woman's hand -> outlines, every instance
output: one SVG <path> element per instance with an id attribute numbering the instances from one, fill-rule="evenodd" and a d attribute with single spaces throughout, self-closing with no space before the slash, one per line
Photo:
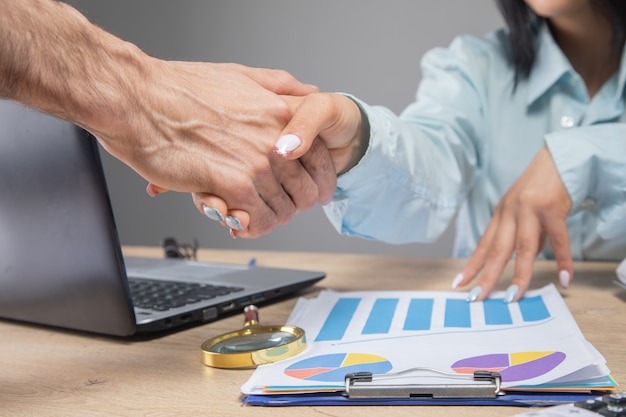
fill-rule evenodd
<path id="1" fill-rule="evenodd" d="M 572 205 L 569 195 L 560 177 L 547 147 L 543 146 L 525 171 L 502 198 L 496 208 L 494 215 L 462 273 L 457 276 L 452 284 L 453 288 L 468 284 L 480 274 L 476 287 L 470 291 L 468 301 L 482 300 L 487 297 L 495 286 L 512 255 L 515 254 L 515 264 L 514 277 L 504 297 L 506 302 L 516 301 L 521 297 L 529 285 L 532 277 L 535 258 L 543 247 L 547 238 L 552 246 L 557 262 L 560 283 L 564 288 L 568 287 L 573 275 L 573 269 L 566 220 Z"/>
<path id="2" fill-rule="evenodd" d="M 331 93 L 316 93 L 301 97 L 286 97 L 295 112 L 291 120 L 283 130 L 274 148 L 274 152 L 286 160 L 293 160 L 301 157 L 307 153 L 318 136 L 329 151 L 337 174 L 345 172 L 358 163 L 363 154 L 369 139 L 369 132 L 362 132 L 363 122 L 360 109 L 354 101 L 343 95 Z"/>

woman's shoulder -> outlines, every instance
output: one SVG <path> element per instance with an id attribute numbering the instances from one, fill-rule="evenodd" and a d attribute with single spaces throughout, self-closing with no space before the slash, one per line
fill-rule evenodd
<path id="1" fill-rule="evenodd" d="M 494 61 L 510 62 L 511 50 L 510 38 L 508 29 L 503 28 L 489 33 L 481 37 L 470 35 L 461 35 L 456 37 L 452 42 L 449 47 L 453 52 L 465 54 L 474 58 L 480 57 Z"/>
<path id="2" fill-rule="evenodd" d="M 490 66 L 509 66 L 511 61 L 511 50 L 509 33 L 507 29 L 503 28 L 481 36 L 465 34 L 455 37 L 448 47 L 434 48 L 425 55 L 425 60 L 439 60 L 443 59 L 472 67 L 475 66 L 482 67 L 487 64 Z"/>

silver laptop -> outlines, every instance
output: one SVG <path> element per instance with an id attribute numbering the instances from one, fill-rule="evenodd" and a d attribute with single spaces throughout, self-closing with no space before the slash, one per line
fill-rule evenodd
<path id="1" fill-rule="evenodd" d="M 121 251 L 96 141 L 90 134 L 72 124 L 8 101 L 0 101 L 0 318 L 117 336 L 128 336 L 141 333 L 165 331 L 215 320 L 224 315 L 239 311 L 249 303 L 262 304 L 298 291 L 315 283 L 325 276 L 324 272 L 273 268 L 228 264 L 215 264 L 168 258 L 159 259 L 123 258 Z"/>

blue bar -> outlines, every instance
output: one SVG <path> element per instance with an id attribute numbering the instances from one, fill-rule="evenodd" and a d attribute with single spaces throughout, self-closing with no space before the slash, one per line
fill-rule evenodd
<path id="1" fill-rule="evenodd" d="M 432 299 L 411 299 L 405 321 L 403 330 L 429 330 L 431 325 L 432 315 L 434 300 Z"/>
<path id="2" fill-rule="evenodd" d="M 454 327 L 471 328 L 470 303 L 463 299 L 447 299 L 445 312 L 444 327 Z"/>
<path id="3" fill-rule="evenodd" d="M 398 300 L 397 298 L 380 298 L 376 300 L 365 325 L 362 331 L 362 334 L 381 334 L 388 333 L 393 319 Z"/>
<path id="4" fill-rule="evenodd" d="M 512 318 L 509 309 L 509 305 L 505 303 L 503 299 L 487 299 L 483 301 L 485 324 L 490 325 L 508 325 L 513 324 Z"/>
<path id="5" fill-rule="evenodd" d="M 534 296 L 536 297 L 522 298 L 519 302 L 519 307 L 521 311 L 522 315 L 524 321 L 537 321 L 546 319 L 550 317 L 550 314 L 541 296 Z"/>
<path id="6" fill-rule="evenodd" d="M 315 340 L 316 341 L 337 341 L 342 339 L 356 310 L 361 298 L 340 298 L 333 307 L 321 329 Z"/>

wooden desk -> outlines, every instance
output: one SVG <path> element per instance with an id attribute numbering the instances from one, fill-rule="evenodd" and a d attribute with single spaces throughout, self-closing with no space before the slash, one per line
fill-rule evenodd
<path id="1" fill-rule="evenodd" d="M 365 414 L 369 416 L 511 416 L 524 410 L 520 408 L 498 407 L 371 407 L 355 409 L 351 407 L 315 407 L 279 408 L 243 407 L 240 403 L 239 388 L 251 374 L 252 370 L 223 370 L 206 367 L 200 362 L 200 345 L 206 338 L 241 327 L 242 317 L 238 315 L 220 321 L 148 341 L 130 341 L 0 321 L 0 416 L 202 416 L 344 416 Z M 423 290 L 448 290 L 452 280 L 464 263 L 459 260 L 401 258 L 358 255 L 201 250 L 199 259 L 245 263 L 254 255 L 259 265 L 325 270 L 329 276 L 309 293 L 314 295 L 320 288 L 331 288 L 339 291 L 381 289 L 392 289 Z M 587 339 L 600 350 L 617 380 L 626 383 L 626 328 L 623 321 L 626 316 L 626 291 L 613 284 L 616 264 L 587 263 L 575 265 L 575 284 L 563 294 L 567 303 Z M 284 323 L 296 302 L 295 298 L 259 309 L 263 323 Z M 533 283 L 534 289 L 556 280 L 555 265 L 550 262 L 539 262 Z M 161 250 L 145 248 L 125 248 L 126 254 L 161 256 Z M 504 288 L 512 273 L 510 268 L 500 289 Z"/>

